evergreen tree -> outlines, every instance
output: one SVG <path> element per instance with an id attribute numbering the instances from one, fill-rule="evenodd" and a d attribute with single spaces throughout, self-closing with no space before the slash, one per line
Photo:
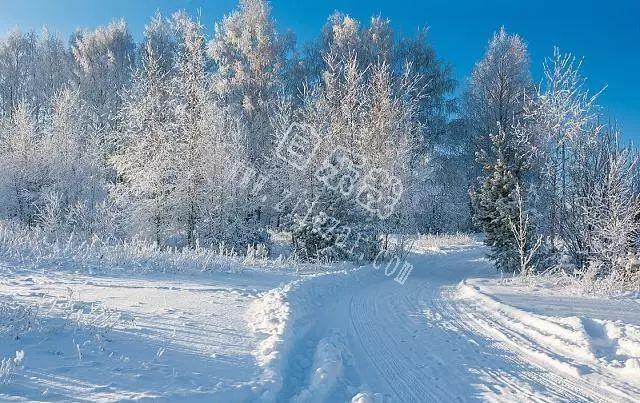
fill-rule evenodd
<path id="1" fill-rule="evenodd" d="M 521 180 L 514 171 L 513 167 L 509 166 L 505 157 L 506 137 L 505 132 L 501 130 L 498 134 L 490 136 L 492 146 L 491 151 L 495 158 L 494 162 L 481 158 L 484 168 L 484 176 L 480 184 L 472 193 L 472 198 L 475 214 L 473 218 L 475 225 L 485 233 L 485 243 L 491 247 L 490 257 L 495 263 L 498 269 L 504 271 L 514 271 L 517 266 L 517 249 L 510 223 L 517 217 L 517 206 L 516 189 L 522 186 Z"/>

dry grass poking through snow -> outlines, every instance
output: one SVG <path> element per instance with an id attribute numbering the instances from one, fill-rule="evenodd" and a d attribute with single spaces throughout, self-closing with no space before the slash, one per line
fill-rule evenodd
<path id="1" fill-rule="evenodd" d="M 126 269 L 135 271 L 176 273 L 181 272 L 238 272 L 248 268 L 261 268 L 289 270 L 297 265 L 296 261 L 286 257 L 275 259 L 267 259 L 264 251 L 258 248 L 248 250 L 246 256 L 224 247 L 208 247 L 197 244 L 195 248 L 161 248 L 153 243 L 141 239 L 122 242 L 106 242 L 96 237 L 89 239 L 82 239 L 72 234 L 64 238 L 54 237 L 37 228 L 29 229 L 0 220 L 0 260 L 8 262 L 28 265 L 35 268 L 43 266 L 57 266 L 69 269 L 91 272 L 109 268 Z"/>
<path id="2" fill-rule="evenodd" d="M 503 284 L 510 284 L 518 286 L 523 286 L 543 288 L 561 291 L 568 294 L 589 296 L 606 297 L 633 297 L 638 298 L 640 295 L 640 276 L 630 281 L 623 281 L 619 275 L 613 274 L 605 276 L 597 276 L 588 272 L 580 275 L 569 273 L 559 268 L 553 268 L 544 272 L 531 274 L 527 275 L 515 274 L 505 277 L 502 281 Z"/>

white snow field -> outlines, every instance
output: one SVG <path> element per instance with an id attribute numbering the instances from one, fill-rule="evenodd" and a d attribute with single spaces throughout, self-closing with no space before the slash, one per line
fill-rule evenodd
<path id="1" fill-rule="evenodd" d="M 319 402 L 540 401 L 636 401 L 640 398 L 640 302 L 633 298 L 609 299 L 572 295 L 560 290 L 502 283 L 484 256 L 487 250 L 477 242 L 464 245 L 419 245 L 407 258 L 415 267 L 403 286 L 372 266 L 313 274 L 282 270 L 239 270 L 235 273 L 160 274 L 105 270 L 93 275 L 44 268 L 32 269 L 5 263 L 0 274 L 0 372 L 0 401 L 236 401 Z"/>

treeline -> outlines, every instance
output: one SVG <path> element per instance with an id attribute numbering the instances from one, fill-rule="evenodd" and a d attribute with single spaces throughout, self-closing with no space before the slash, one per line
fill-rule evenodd
<path id="1" fill-rule="evenodd" d="M 269 229 L 290 231 L 297 253 L 303 258 L 368 258 L 386 246 L 387 234 L 483 229 L 501 270 L 524 271 L 561 264 L 610 271 L 635 251 L 635 161 L 631 151 L 619 149 L 611 129 L 600 124 L 600 114 L 579 73 L 579 62 L 557 53 L 544 66 L 545 79 L 542 85 L 533 84 L 525 43 L 501 29 L 490 42 L 485 57 L 477 64 L 460 99 L 453 96 L 456 86 L 450 66 L 439 58 L 422 30 L 412 37 L 396 37 L 388 20 L 375 16 L 367 25 L 340 13 L 330 16 L 316 40 L 297 46 L 293 34 L 277 32 L 266 0 L 242 0 L 236 10 L 217 23 L 210 39 L 199 22 L 181 11 L 172 16 L 155 15 L 146 27 L 142 43 L 135 43 L 123 20 L 95 30 L 74 32 L 67 44 L 53 34 L 13 31 L 0 44 L 0 217 L 43 228 L 55 236 L 71 233 L 112 242 L 141 237 L 162 246 L 222 245 L 242 252 L 248 245 L 269 244 Z"/>
<path id="2" fill-rule="evenodd" d="M 622 282 L 639 281 L 640 268 L 637 257 L 640 206 L 638 196 L 638 154 L 636 150 L 619 146 L 615 125 L 605 124 L 596 102 L 597 94 L 590 94 L 580 73 L 581 61 L 556 49 L 552 57 L 546 60 L 543 67 L 543 79 L 540 85 L 533 85 L 530 75 L 526 45 L 519 36 L 511 36 L 501 29 L 490 42 L 486 55 L 476 66 L 471 77 L 466 98 L 467 122 L 479 150 L 477 156 L 483 170 L 471 191 L 475 224 L 486 233 L 486 241 L 491 247 L 491 256 L 500 270 L 529 274 L 552 268 L 560 268 L 569 273 L 596 277 L 609 276 Z"/>
<path id="3" fill-rule="evenodd" d="M 455 86 L 449 67 L 438 58 L 422 32 L 412 38 L 396 38 L 387 20 L 373 17 L 368 27 L 341 13 L 330 16 L 317 41 L 296 49 L 292 35 L 277 33 L 266 0 L 246 0 L 220 23 L 208 39 L 200 23 L 181 11 L 168 18 L 156 14 L 146 27 L 143 41 L 136 45 L 123 20 L 92 31 L 77 31 L 66 45 L 55 35 L 13 32 L 0 45 L 0 93 L 2 119 L 0 161 L 2 165 L 0 215 L 30 226 L 43 226 L 54 234 L 69 233 L 115 240 L 144 236 L 162 246 L 226 245 L 242 251 L 247 245 L 268 242 L 268 228 L 290 230 L 301 256 L 331 258 L 370 255 L 377 247 L 377 236 L 394 232 L 430 232 L 468 228 L 470 221 L 466 182 L 461 145 L 449 141 L 455 102 L 449 97 Z M 292 136 L 309 150 L 304 168 L 276 155 L 278 146 Z M 395 190 L 385 203 L 362 189 L 368 179 L 379 193 Z M 347 237 L 352 246 L 339 251 L 330 247 Z M 386 178 L 372 178 L 369 172 L 383 172 Z M 394 189 L 383 183 L 392 178 Z"/>

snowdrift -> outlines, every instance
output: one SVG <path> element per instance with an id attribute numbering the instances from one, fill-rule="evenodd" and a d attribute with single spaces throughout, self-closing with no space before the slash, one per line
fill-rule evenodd
<path id="1" fill-rule="evenodd" d="M 630 394 L 640 394 L 640 327 L 620 321 L 594 319 L 587 316 L 574 316 L 560 317 L 539 315 L 511 306 L 492 295 L 472 280 L 465 280 L 458 286 L 457 297 L 461 303 L 465 304 L 468 316 L 478 330 L 508 344 L 510 348 L 521 351 L 539 365 L 549 367 L 574 377 L 588 377 L 591 382 L 604 386 L 622 398 L 628 398 Z"/>
<path id="2" fill-rule="evenodd" d="M 314 314 L 326 301 L 350 286 L 357 283 L 356 279 L 374 274 L 370 267 L 361 267 L 356 269 L 314 275 L 297 280 L 265 293 L 253 303 L 248 312 L 248 320 L 251 330 L 263 336 L 255 355 L 256 360 L 263 369 L 261 376 L 255 383 L 254 390 L 261 401 L 276 401 L 283 386 L 287 371 L 287 361 L 294 346 L 304 338 L 314 322 Z M 345 347 L 338 334 L 334 334 L 321 340 L 316 349 L 313 361 L 313 371 L 309 384 L 294 400 L 299 401 L 321 401 L 330 393 L 338 378 L 342 377 L 342 351 Z"/>

